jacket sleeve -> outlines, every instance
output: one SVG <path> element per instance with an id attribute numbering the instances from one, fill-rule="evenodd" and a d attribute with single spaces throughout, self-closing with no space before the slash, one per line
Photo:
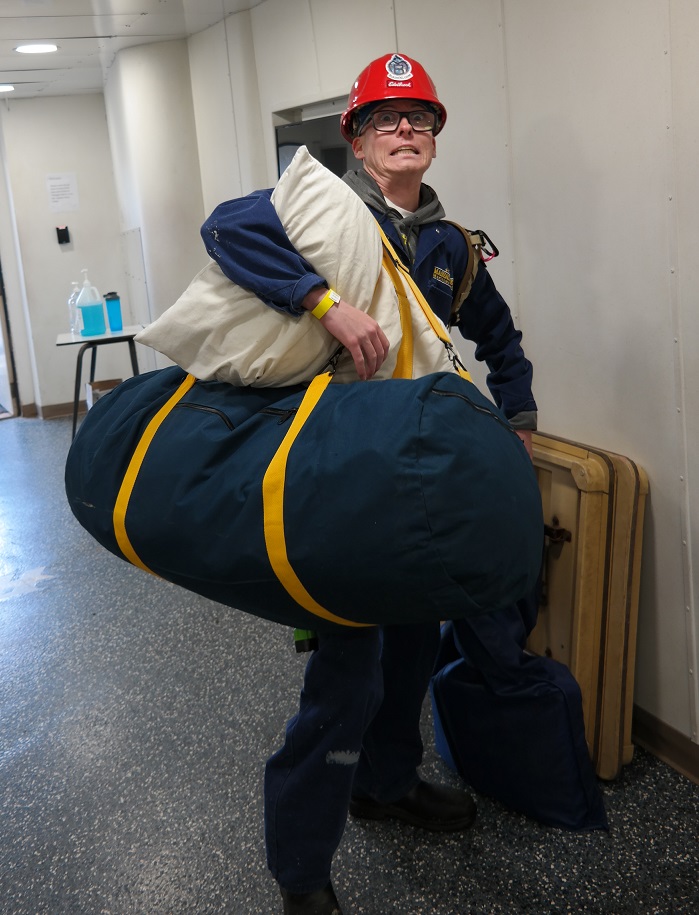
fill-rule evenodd
<path id="1" fill-rule="evenodd" d="M 266 304 L 278 310 L 297 315 L 303 314 L 302 300 L 312 288 L 327 285 L 326 281 L 315 273 L 312 267 L 292 245 L 270 199 L 271 190 L 264 190 L 219 204 L 202 226 L 201 233 L 207 252 L 218 264 L 224 274 L 236 284 L 254 293 Z"/>
<path id="2" fill-rule="evenodd" d="M 522 429 L 536 429 L 537 407 L 532 394 L 533 367 L 527 359 L 521 346 L 522 334 L 515 328 L 509 308 L 497 290 L 485 264 L 480 263 L 472 288 L 459 313 L 457 325 L 462 335 L 476 344 L 475 355 L 477 359 L 486 363 L 489 370 L 487 384 L 493 398 L 513 426 Z"/>

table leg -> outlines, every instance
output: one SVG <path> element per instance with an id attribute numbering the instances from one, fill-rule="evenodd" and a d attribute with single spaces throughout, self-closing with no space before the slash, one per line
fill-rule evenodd
<path id="1" fill-rule="evenodd" d="M 97 347 L 102 344 L 122 342 L 128 342 L 131 364 L 134 376 L 139 375 L 139 371 L 136 348 L 133 338 L 116 337 L 112 339 L 102 339 L 85 342 L 80 348 L 77 358 L 74 397 L 72 438 L 76 436 L 82 377 L 83 358 L 86 351 L 91 349 L 91 359 L 89 379 L 91 383 L 95 380 Z"/>
<path id="2" fill-rule="evenodd" d="M 91 356 L 91 362 L 89 380 L 91 384 L 94 380 L 96 366 L 97 346 L 96 344 L 91 344 L 92 349 Z"/>
<path id="3" fill-rule="evenodd" d="M 137 359 L 137 354 L 135 344 L 132 338 L 128 342 L 129 349 L 133 374 L 135 376 L 139 376 L 139 369 Z"/>
<path id="4" fill-rule="evenodd" d="M 82 365 L 84 353 L 88 349 L 92 349 L 92 361 L 91 372 L 94 376 L 94 365 L 96 353 L 95 345 L 90 343 L 86 343 L 81 346 L 77 356 L 75 386 L 74 394 L 73 415 L 72 438 L 75 437 L 77 429 L 77 421 L 79 406 L 82 375 Z"/>

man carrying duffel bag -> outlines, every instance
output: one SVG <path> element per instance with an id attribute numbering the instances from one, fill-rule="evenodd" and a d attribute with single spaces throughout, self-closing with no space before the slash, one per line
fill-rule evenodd
<path id="1" fill-rule="evenodd" d="M 265 778 L 265 821 L 268 864 L 281 889 L 287 915 L 338 915 L 340 908 L 331 884 L 331 865 L 349 812 L 356 817 L 380 820 L 391 818 L 433 831 L 455 831 L 469 828 L 477 812 L 472 798 L 464 792 L 423 782 L 418 773 L 423 751 L 419 727 L 420 715 L 441 638 L 438 623 L 426 625 L 373 627 L 318 634 L 318 647 L 309 658 L 298 714 L 288 722 L 284 746 L 267 762 Z M 488 364 L 490 393 L 529 449 L 537 412 L 531 389 L 532 369 L 521 348 L 521 337 L 480 256 L 475 265 L 462 231 L 447 222 L 435 192 L 421 181 L 435 154 L 435 138 L 445 125 L 446 112 L 427 73 L 417 61 L 400 54 L 389 54 L 374 61 L 357 77 L 340 128 L 364 168 L 343 178 L 369 208 L 437 316 L 476 343 L 476 356 Z M 270 200 L 270 192 L 264 191 L 219 205 L 201 229 L 207 250 L 229 280 L 253 292 L 269 306 L 289 313 L 289 320 L 318 321 L 351 353 L 359 380 L 372 379 L 388 355 L 388 340 L 375 319 L 335 293 L 291 244 Z M 473 274 L 470 292 L 455 316 L 452 306 L 470 268 Z M 318 550 L 333 549 L 333 543 L 318 543 Z"/>

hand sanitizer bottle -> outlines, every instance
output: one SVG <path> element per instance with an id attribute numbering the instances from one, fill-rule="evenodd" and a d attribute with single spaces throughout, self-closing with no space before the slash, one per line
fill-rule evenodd
<path id="1" fill-rule="evenodd" d="M 82 315 L 83 328 L 80 335 L 87 336 L 97 335 L 106 333 L 106 328 L 104 310 L 100 293 L 90 282 L 87 275 L 87 267 L 81 270 L 84 276 L 83 284 L 77 300 L 77 306 Z"/>

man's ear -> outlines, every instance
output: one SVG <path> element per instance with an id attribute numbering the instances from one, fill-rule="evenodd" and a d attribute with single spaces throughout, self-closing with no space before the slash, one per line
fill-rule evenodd
<path id="1" fill-rule="evenodd" d="M 362 136 L 358 136 L 360 137 L 355 137 L 352 141 L 352 148 L 355 158 L 362 160 L 365 156 L 363 150 L 363 140 Z"/>

